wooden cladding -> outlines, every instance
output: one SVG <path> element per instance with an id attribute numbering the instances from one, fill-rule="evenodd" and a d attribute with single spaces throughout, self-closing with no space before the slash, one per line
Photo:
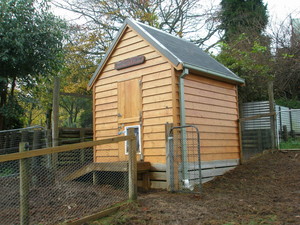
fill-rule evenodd
<path id="1" fill-rule="evenodd" d="M 141 56 L 137 56 L 123 60 L 115 63 L 115 69 L 118 70 L 124 69 L 129 67 L 139 65 L 144 63 L 145 61 L 145 56 L 139 55 Z"/>

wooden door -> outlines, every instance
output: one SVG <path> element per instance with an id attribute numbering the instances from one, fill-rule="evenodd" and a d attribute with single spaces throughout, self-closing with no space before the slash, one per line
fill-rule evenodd
<path id="1" fill-rule="evenodd" d="M 118 126 L 119 132 L 124 132 L 127 126 L 131 126 L 140 125 L 142 110 L 141 94 L 140 79 L 132 79 L 128 80 L 122 81 L 118 83 Z M 119 159 L 122 161 L 127 159 L 125 152 L 125 143 L 119 143 Z M 141 141 L 141 136 L 140 139 Z"/>

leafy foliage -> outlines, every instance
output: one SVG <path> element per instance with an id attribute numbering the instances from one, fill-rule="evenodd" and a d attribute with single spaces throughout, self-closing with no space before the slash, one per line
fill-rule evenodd
<path id="1" fill-rule="evenodd" d="M 226 42 L 232 41 L 236 38 L 243 33 L 247 33 L 248 35 L 257 36 L 261 35 L 268 23 L 267 6 L 260 0 L 221 0 L 221 7 L 222 7 L 220 19 L 221 19 L 221 23 L 220 28 L 224 30 L 224 38 Z"/>
<path id="2" fill-rule="evenodd" d="M 230 45 L 222 42 L 222 52 L 218 55 L 216 57 L 217 60 L 222 63 L 239 76 L 245 80 L 245 86 L 239 88 L 239 97 L 240 101 L 244 102 L 265 100 L 268 99 L 267 86 L 268 81 L 273 80 L 273 78 L 269 61 L 270 59 L 270 55 L 267 47 L 262 45 L 256 40 L 253 44 L 243 48 L 241 46 L 242 43 L 249 43 L 249 40 L 246 35 L 242 34 L 235 42 Z"/>
<path id="3" fill-rule="evenodd" d="M 14 91 L 17 85 L 21 84 L 30 87 L 36 86 L 40 78 L 48 76 L 59 69 L 63 61 L 63 41 L 66 36 L 64 31 L 67 28 L 65 22 L 59 19 L 52 14 L 48 12 L 47 0 L 38 1 L 32 0 L 4 0 L 0 2 L 0 73 L 1 77 L 0 84 L 1 93 L 0 100 L 0 129 L 9 128 L 15 126 L 5 119 L 7 115 L 3 112 L 9 103 L 8 98 L 12 98 L 17 101 L 14 97 Z"/>

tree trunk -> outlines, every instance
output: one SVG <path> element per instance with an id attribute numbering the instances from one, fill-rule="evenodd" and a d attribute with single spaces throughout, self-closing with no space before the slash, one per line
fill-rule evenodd
<path id="1" fill-rule="evenodd" d="M 6 105 L 7 99 L 7 82 L 3 81 L 0 81 L 0 88 L 1 92 L 0 99 L 0 109 L 4 106 Z M 4 130 L 5 128 L 5 115 L 3 115 L 0 111 L 0 130 Z"/>

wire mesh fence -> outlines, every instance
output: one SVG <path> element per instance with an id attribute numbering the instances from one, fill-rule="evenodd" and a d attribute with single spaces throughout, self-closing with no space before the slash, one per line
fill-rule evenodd
<path id="1" fill-rule="evenodd" d="M 290 109 L 286 107 L 278 106 L 277 107 L 277 115 L 276 113 L 277 119 L 276 118 L 277 124 L 277 143 L 279 148 L 282 149 L 300 149 L 300 109 Z"/>
<path id="2" fill-rule="evenodd" d="M 170 191 L 191 192 L 201 192 L 201 170 L 200 147 L 200 136 L 197 127 L 190 125 L 188 126 L 174 127 L 170 130 L 168 140 L 168 162 L 170 169 Z"/>
<path id="3" fill-rule="evenodd" d="M 58 159 L 62 153 L 68 153 L 68 157 L 79 158 L 84 154 L 93 154 L 94 146 L 84 147 L 78 147 L 71 150 L 72 146 L 66 146 L 69 149 L 65 152 L 53 153 L 50 148 L 42 149 L 37 154 L 40 156 L 35 156 L 36 151 L 29 151 L 28 144 L 21 143 L 20 150 L 35 155 L 31 158 L 29 154 L 25 158 L 19 155 L 20 160 L 12 160 L 15 154 L 0 156 L 0 218 L 1 224 L 55 224 L 70 220 L 74 220 L 98 212 L 111 206 L 119 202 L 122 202 L 128 199 L 128 162 L 119 162 L 106 160 L 105 163 L 91 163 L 87 161 L 80 163 L 70 163 L 60 164 Z M 65 146 L 61 146 L 54 149 L 63 149 Z"/>

